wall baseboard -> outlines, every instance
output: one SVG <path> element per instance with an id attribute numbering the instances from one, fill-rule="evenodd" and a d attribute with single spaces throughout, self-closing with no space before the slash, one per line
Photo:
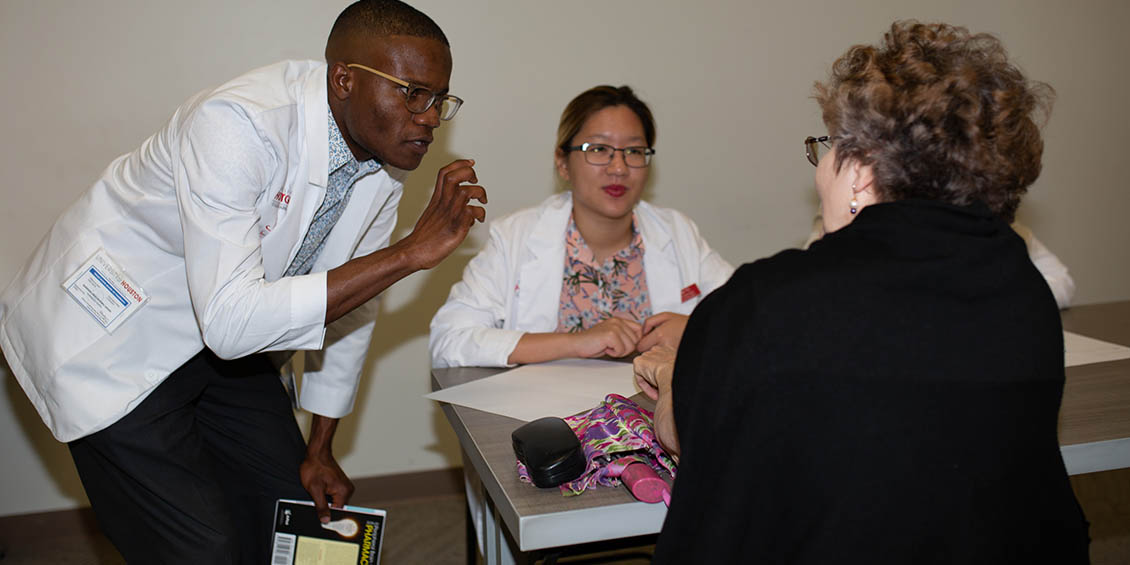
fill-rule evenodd
<path id="1" fill-rule="evenodd" d="M 464 492 L 462 467 L 368 477 L 354 478 L 355 491 L 350 502 L 360 505 L 397 501 L 408 499 L 460 494 Z M 100 531 L 93 511 L 89 506 L 73 509 L 6 516 L 0 517 L 0 532 L 8 540 L 29 539 L 66 534 L 80 534 L 99 535 Z"/>
<path id="2" fill-rule="evenodd" d="M 100 535 L 100 530 L 93 511 L 89 506 L 72 509 L 15 515 L 0 517 L 0 531 L 3 537 L 0 542 L 11 544 L 16 540 L 33 540 L 56 536 L 84 534 L 90 536 Z"/>
<path id="3" fill-rule="evenodd" d="M 360 478 L 353 479 L 355 490 L 351 500 L 359 504 L 371 501 L 391 501 L 432 496 L 445 496 L 465 493 L 462 467 L 452 468 Z"/>

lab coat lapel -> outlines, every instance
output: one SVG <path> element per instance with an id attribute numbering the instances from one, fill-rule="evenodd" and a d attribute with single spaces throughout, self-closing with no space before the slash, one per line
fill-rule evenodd
<path id="1" fill-rule="evenodd" d="M 328 235 L 322 251 L 313 266 L 313 271 L 325 271 L 340 265 L 354 257 L 361 242 L 380 212 L 388 206 L 398 204 L 399 198 L 390 205 L 390 198 L 403 184 L 408 172 L 383 166 L 381 169 L 357 180 L 345 209 Z"/>
<path id="2" fill-rule="evenodd" d="M 325 197 L 328 175 L 328 134 L 327 111 L 328 106 L 325 76 L 326 67 L 321 65 L 311 70 L 303 79 L 302 92 L 300 98 L 301 126 L 306 133 L 288 146 L 293 153 L 287 157 L 294 168 L 288 171 L 282 187 L 274 198 L 273 206 L 286 208 L 285 213 L 279 214 L 277 224 L 271 227 L 271 232 L 263 237 L 263 249 L 264 271 L 268 280 L 276 280 L 282 276 L 298 252 L 315 213 L 321 205 Z M 276 199 L 287 198 L 285 203 Z"/>
<path id="3" fill-rule="evenodd" d="M 522 262 L 517 291 L 517 310 L 514 319 L 520 322 L 518 330 L 549 332 L 556 330 L 564 265 L 565 229 L 572 210 L 571 193 L 565 192 L 549 202 L 537 219 L 537 224 L 527 240 L 524 252 L 527 256 Z"/>
<path id="4" fill-rule="evenodd" d="M 644 259 L 644 267 L 650 301 L 653 313 L 676 310 L 681 303 L 681 291 L 683 284 L 683 273 L 678 260 L 673 240 L 665 225 L 656 218 L 654 212 L 648 204 L 641 202 L 636 209 L 637 226 L 641 233 L 645 248 Z"/>

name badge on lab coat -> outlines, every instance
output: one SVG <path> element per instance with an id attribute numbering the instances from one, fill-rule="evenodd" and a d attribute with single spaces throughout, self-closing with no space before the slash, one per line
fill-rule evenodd
<path id="1" fill-rule="evenodd" d="M 62 285 L 65 291 L 107 332 L 111 333 L 149 300 L 149 295 L 116 264 L 101 247 L 73 274 Z"/>

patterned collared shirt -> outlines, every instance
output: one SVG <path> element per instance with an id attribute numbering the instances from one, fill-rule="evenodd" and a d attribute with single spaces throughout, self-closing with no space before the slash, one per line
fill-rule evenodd
<path id="1" fill-rule="evenodd" d="M 588 329 L 602 321 L 613 316 L 631 319 L 641 323 L 652 314 L 643 262 L 644 244 L 638 229 L 636 218 L 633 213 L 632 230 L 632 239 L 628 246 L 609 257 L 601 264 L 597 264 L 593 253 L 584 241 L 571 215 L 565 235 L 566 241 L 564 274 L 558 318 L 557 332 L 578 332 Z"/>
<path id="2" fill-rule="evenodd" d="M 316 211 L 310 226 L 299 250 L 284 276 L 291 276 L 308 274 L 324 245 L 326 238 L 346 207 L 354 185 L 359 179 L 380 169 L 381 165 L 372 159 L 360 163 L 356 160 L 345 141 L 330 110 L 327 107 L 329 138 L 329 171 L 326 194 L 321 207 Z"/>

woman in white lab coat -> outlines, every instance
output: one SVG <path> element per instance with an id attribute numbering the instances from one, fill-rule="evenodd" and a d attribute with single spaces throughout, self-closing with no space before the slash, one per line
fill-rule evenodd
<path id="1" fill-rule="evenodd" d="M 650 109 L 627 87 L 598 86 L 577 96 L 562 113 L 555 155 L 556 172 L 569 188 L 532 208 L 521 210 L 492 223 L 488 244 L 470 263 L 431 323 L 430 346 L 433 366 L 506 366 L 571 357 L 622 357 L 660 343 L 677 345 L 687 316 L 701 299 L 728 279 L 734 268 L 707 245 L 693 222 L 679 211 L 653 206 L 640 200 L 648 176 L 656 132 Z"/>

